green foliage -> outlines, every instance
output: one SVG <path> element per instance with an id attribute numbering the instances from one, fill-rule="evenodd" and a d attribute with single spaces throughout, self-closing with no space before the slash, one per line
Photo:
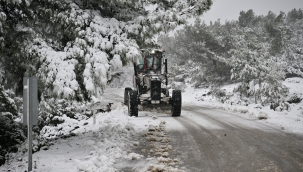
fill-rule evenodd
<path id="1" fill-rule="evenodd" d="M 1 42 L 0 47 L 0 64 L 2 65 L 4 78 L 1 83 L 1 84 L 11 88 L 13 87 L 16 82 L 18 85 L 23 81 L 19 78 L 23 77 L 26 70 L 26 64 L 28 59 L 26 55 L 24 47 L 25 47 L 24 41 L 29 39 L 29 34 L 23 31 L 19 31 L 16 27 L 16 18 L 20 18 L 20 16 L 11 11 L 7 11 L 9 15 L 5 15 L 5 20 L 0 21 L 3 27 L 2 30 L 2 34 L 0 31 L 0 38 Z M 17 94 L 20 95 L 22 90 L 18 87 L 16 91 Z M 7 10 L 11 8 L 9 7 L 5 6 L 3 10 Z M 15 10 L 18 11 L 18 8 Z"/>
<path id="2" fill-rule="evenodd" d="M 243 11 L 240 12 L 240 15 L 238 21 L 239 19 L 239 26 L 241 27 L 245 27 L 250 26 L 253 22 L 254 18 L 255 20 L 255 15 L 252 9 L 248 10 L 247 12 Z"/>
<path id="3" fill-rule="evenodd" d="M 239 21 L 231 22 L 226 22 L 222 25 L 219 20 L 208 26 L 199 20 L 192 26 L 185 26 L 183 30 L 179 30 L 174 37 L 161 37 L 161 41 L 164 47 L 167 51 L 168 57 L 178 64 L 171 68 L 179 74 L 184 74 L 191 77 L 191 82 L 197 87 L 204 85 L 219 85 L 228 82 L 242 82 L 237 91 L 244 97 L 251 97 L 254 92 L 254 88 L 251 84 L 255 80 L 259 80 L 257 98 L 266 104 L 272 101 L 282 101 L 288 91 L 281 83 L 288 76 L 303 76 L 303 53 L 302 49 L 303 43 L 302 36 L 303 30 L 302 26 L 303 20 L 299 18 L 301 12 L 293 10 L 286 15 L 282 11 L 278 16 L 271 11 L 265 16 L 256 16 L 252 10 L 240 12 Z M 295 21 L 290 19 L 296 18 Z"/>
<path id="4" fill-rule="evenodd" d="M 25 128 L 19 123 L 14 121 L 14 120 L 18 115 L 18 109 L 15 101 L 13 98 L 15 97 L 14 93 L 10 90 L 5 90 L 3 86 L 0 85 L 0 139 L 0 165 L 1 165 L 5 162 L 6 158 L 6 154 L 10 152 L 14 152 L 18 151 L 18 149 L 16 145 L 22 143 L 25 139 Z"/>
<path id="5" fill-rule="evenodd" d="M 4 90 L 4 87 L 0 85 L 0 113 L 9 113 L 7 114 L 12 115 L 11 118 L 18 116 L 18 112 L 17 107 L 14 100 L 12 98 L 14 97 L 14 93 L 12 91 L 8 90 Z"/>
<path id="6" fill-rule="evenodd" d="M 294 9 L 288 12 L 287 16 L 287 20 L 290 22 L 295 22 L 295 21 L 303 19 L 303 11 L 300 7 L 300 9 L 296 10 L 298 9 Z"/>
<path id="7" fill-rule="evenodd" d="M 274 55 L 281 53 L 283 47 L 282 40 L 283 42 L 282 37 L 283 37 L 281 33 L 279 31 L 278 33 L 272 41 L 271 48 L 271 54 Z"/>
<path id="8" fill-rule="evenodd" d="M 15 89 L 19 95 L 22 93 L 22 80 L 23 76 L 37 75 L 39 78 L 39 91 L 44 95 L 72 100 L 85 101 L 89 100 L 94 96 L 100 95 L 105 87 L 111 80 L 110 72 L 114 67 L 113 58 L 118 56 L 124 65 L 140 56 L 139 49 L 154 46 L 157 44 L 154 39 L 156 34 L 174 29 L 178 25 L 185 23 L 187 18 L 199 15 L 208 10 L 212 4 L 212 0 L 195 0 L 190 2 L 180 3 L 176 0 L 166 2 L 146 1 L 142 2 L 138 0 L 127 1 L 123 0 L 112 1 L 102 0 L 87 0 L 83 1 L 73 0 L 55 0 L 49 1 L 37 0 L 35 1 L 1 1 L 0 6 L 1 11 L 0 16 L 0 57 L 0 62 L 4 75 L 6 86 Z M 158 7 L 151 10 L 147 7 Z"/>
<path id="9" fill-rule="evenodd" d="M 233 45 L 228 44 L 231 42 L 232 38 L 227 33 L 230 32 L 216 23 L 209 27 L 203 23 L 202 24 L 200 20 L 196 20 L 195 26 L 185 26 L 183 30 L 178 31 L 175 37 L 170 38 L 166 37 L 161 37 L 160 40 L 169 57 L 175 59 L 173 60 L 188 69 L 192 69 L 189 64 L 184 62 L 194 61 L 194 63 L 199 65 L 200 70 L 203 74 L 203 77 L 201 79 L 201 73 L 192 73 L 195 68 L 191 71 L 186 71 L 190 73 L 189 76 L 192 76 L 197 83 L 194 85 L 199 85 L 203 82 L 206 81 L 212 84 L 221 84 L 229 80 L 229 76 L 230 68 L 226 62 L 225 57 L 228 51 Z M 184 67 L 178 66 L 180 69 L 176 74 L 182 73 L 184 71 L 180 71 Z"/>
<path id="10" fill-rule="evenodd" d="M 279 34 L 279 30 L 275 27 L 274 22 L 269 22 L 265 24 L 265 28 L 268 33 L 269 33 L 270 37 L 275 37 Z"/>
<path id="11" fill-rule="evenodd" d="M 22 143 L 25 139 L 26 138 L 24 133 L 26 132 L 25 127 L 23 126 L 19 123 L 13 121 L 10 117 L 6 115 L 0 114 L 0 149 L 0 165 L 4 164 L 6 157 L 4 156 L 10 152 L 16 152 L 19 150 L 18 149 L 17 145 Z"/>
<path id="12" fill-rule="evenodd" d="M 51 98 L 53 99 L 42 100 L 39 105 L 40 109 L 38 124 L 38 126 L 40 130 L 45 126 L 57 126 L 57 125 L 65 122 L 63 116 L 80 121 L 81 120 L 86 119 L 92 115 L 90 111 L 86 111 L 86 109 L 81 109 L 81 106 L 82 107 L 80 103 L 68 101 L 64 99 L 55 99 Z"/>

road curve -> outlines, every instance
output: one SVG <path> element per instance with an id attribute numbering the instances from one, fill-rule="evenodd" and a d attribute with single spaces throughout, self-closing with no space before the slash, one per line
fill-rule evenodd
<path id="1" fill-rule="evenodd" d="M 167 122 L 166 131 L 171 140 L 170 144 L 174 150 L 170 152 L 172 158 L 176 158 L 181 161 L 180 167 L 184 167 L 185 171 L 190 172 L 217 172 L 221 171 L 228 172 L 248 172 L 252 171 L 261 172 L 267 171 L 282 172 L 303 172 L 303 135 L 298 135 L 287 133 L 280 129 L 266 124 L 266 122 L 235 114 L 231 112 L 210 108 L 200 107 L 195 105 L 183 104 L 181 117 L 172 118 L 165 114 L 159 114 L 158 118 Z M 122 91 L 109 92 L 104 96 L 109 100 L 119 102 L 123 102 Z M 142 144 L 135 152 L 139 153 L 141 149 L 149 149 Z M 121 167 L 122 171 L 129 171 L 128 166 L 124 168 Z M 129 169 L 132 169 L 133 164 L 129 164 Z"/>
<path id="2" fill-rule="evenodd" d="M 184 105 L 182 108 L 182 113 L 181 117 L 167 121 L 171 124 L 167 131 L 171 139 L 171 143 L 175 150 L 171 155 L 181 160 L 186 171 L 199 172 L 236 171 L 273 171 L 292 172 L 303 171 L 303 136 L 286 133 L 279 129 L 270 126 L 255 119 L 245 118 L 230 112 L 209 108 L 204 108 L 192 105 Z"/>

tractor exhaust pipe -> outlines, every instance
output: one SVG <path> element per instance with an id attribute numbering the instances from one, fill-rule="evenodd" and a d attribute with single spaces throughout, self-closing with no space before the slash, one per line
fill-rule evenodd
<path id="1" fill-rule="evenodd" d="M 168 79 L 167 75 L 168 75 L 167 63 L 167 59 L 165 58 L 164 60 L 165 70 L 166 84 L 166 88 L 168 84 Z"/>

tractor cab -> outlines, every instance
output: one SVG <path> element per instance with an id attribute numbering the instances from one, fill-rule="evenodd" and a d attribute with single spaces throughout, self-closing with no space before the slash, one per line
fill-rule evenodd
<path id="1" fill-rule="evenodd" d="M 139 74 L 161 74 L 161 70 L 162 56 L 162 51 L 158 50 L 154 50 L 152 51 L 143 51 L 142 54 L 142 58 L 138 60 L 136 64 L 137 72 Z"/>

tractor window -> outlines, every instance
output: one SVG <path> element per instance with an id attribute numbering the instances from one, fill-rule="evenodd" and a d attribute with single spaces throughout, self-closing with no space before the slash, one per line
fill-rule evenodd
<path id="1" fill-rule="evenodd" d="M 158 70 L 160 62 L 158 58 L 154 58 L 154 64 L 153 68 L 156 70 Z"/>
<path id="2" fill-rule="evenodd" d="M 139 73 L 144 73 L 148 71 L 149 70 L 153 70 L 155 72 L 160 72 L 161 68 L 161 57 L 157 56 L 157 54 L 146 54 L 144 58 L 140 59 L 138 66 L 137 64 L 137 69 Z"/>
<path id="3" fill-rule="evenodd" d="M 143 58 L 139 60 L 139 64 L 137 65 L 137 69 L 139 73 L 143 73 L 144 69 L 144 58 Z"/>
<path id="4" fill-rule="evenodd" d="M 148 55 L 147 57 L 146 55 L 146 65 L 148 69 L 152 68 L 153 66 L 153 56 L 152 55 Z"/>

